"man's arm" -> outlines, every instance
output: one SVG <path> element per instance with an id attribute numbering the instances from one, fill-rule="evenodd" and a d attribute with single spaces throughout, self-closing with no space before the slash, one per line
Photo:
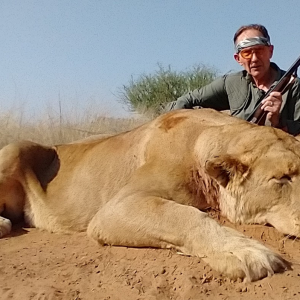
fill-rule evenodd
<path id="1" fill-rule="evenodd" d="M 282 124 L 282 126 L 286 128 L 288 133 L 295 136 L 296 135 L 300 134 L 300 79 L 298 78 L 297 78 L 290 91 L 286 102 L 287 110 L 288 112 L 286 121 L 285 119 L 281 120 Z"/>
<path id="2" fill-rule="evenodd" d="M 229 105 L 228 98 L 225 86 L 226 74 L 225 76 L 218 78 L 211 83 L 201 88 L 202 89 L 197 89 L 182 96 L 178 98 L 176 102 L 171 102 L 166 108 L 166 110 L 187 109 L 191 109 L 196 106 L 200 106 L 206 108 L 212 108 L 218 110 L 227 110 L 230 108 Z"/>

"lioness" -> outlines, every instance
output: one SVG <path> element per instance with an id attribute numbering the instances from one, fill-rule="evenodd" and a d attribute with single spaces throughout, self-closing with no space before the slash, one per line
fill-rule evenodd
<path id="1" fill-rule="evenodd" d="M 0 236 L 8 235 L 11 230 L 11 223 L 21 218 L 23 213 L 27 224 L 53 232 L 87 231 L 88 235 L 101 244 L 141 247 L 175 248 L 185 254 L 199 256 L 217 270 L 233 278 L 244 278 L 252 281 L 289 268 L 289 263 L 257 241 L 248 238 L 234 230 L 220 225 L 201 210 L 213 206 L 218 207 L 223 215 L 233 222 L 271 224 L 283 233 L 300 236 L 300 147 L 295 138 L 279 130 L 268 127 L 260 127 L 212 110 L 210 109 L 172 111 L 134 130 L 111 137 L 77 143 L 47 147 L 27 141 L 7 145 L 0 152 Z"/>

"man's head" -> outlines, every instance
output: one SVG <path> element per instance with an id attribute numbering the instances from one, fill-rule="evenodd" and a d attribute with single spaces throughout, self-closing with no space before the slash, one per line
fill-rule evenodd
<path id="1" fill-rule="evenodd" d="M 270 42 L 270 38 L 267 30 L 264 26 L 257 24 L 250 24 L 252 25 L 241 26 L 237 31 L 234 36 L 235 53 L 234 56 L 235 60 L 251 75 L 255 78 L 259 80 L 268 74 L 270 66 L 270 60 L 273 54 L 273 46 Z"/>

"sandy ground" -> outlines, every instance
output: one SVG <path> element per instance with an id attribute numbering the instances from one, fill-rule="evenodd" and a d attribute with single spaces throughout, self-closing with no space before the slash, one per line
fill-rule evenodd
<path id="1" fill-rule="evenodd" d="M 293 239 L 288 239 L 271 227 L 259 226 L 233 226 L 247 235 L 260 240 L 274 250 L 279 252 L 288 260 L 294 263 L 293 270 L 252 283 L 233 282 L 214 271 L 200 259 L 179 255 L 171 250 L 149 249 L 137 249 L 122 247 L 99 246 L 89 239 L 83 233 L 67 235 L 61 234 L 53 234 L 24 227 L 16 226 L 12 235 L 0 240 L 0 299 L 40 300 L 45 299 L 78 299 L 91 300 L 95 299 L 126 300 L 144 299 L 148 300 L 181 299 L 220 299 L 224 300 L 249 299 L 300 299 L 300 241 Z"/>

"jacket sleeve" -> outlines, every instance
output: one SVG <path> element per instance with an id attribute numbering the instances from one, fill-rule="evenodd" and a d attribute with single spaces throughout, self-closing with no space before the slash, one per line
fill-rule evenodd
<path id="1" fill-rule="evenodd" d="M 287 128 L 288 132 L 289 133 L 295 136 L 296 135 L 300 134 L 300 80 L 298 77 L 291 91 L 291 96 L 287 98 L 287 104 L 289 113 L 290 112 L 287 120 L 283 121 L 283 126 L 284 124 Z"/>
<path id="2" fill-rule="evenodd" d="M 206 108 L 212 108 L 218 110 L 229 110 L 229 105 L 228 98 L 225 87 L 226 74 L 222 77 L 218 78 L 211 83 L 199 89 L 197 89 L 182 96 L 168 106 L 169 110 L 184 109 L 191 109 L 196 106 L 200 106 Z"/>

